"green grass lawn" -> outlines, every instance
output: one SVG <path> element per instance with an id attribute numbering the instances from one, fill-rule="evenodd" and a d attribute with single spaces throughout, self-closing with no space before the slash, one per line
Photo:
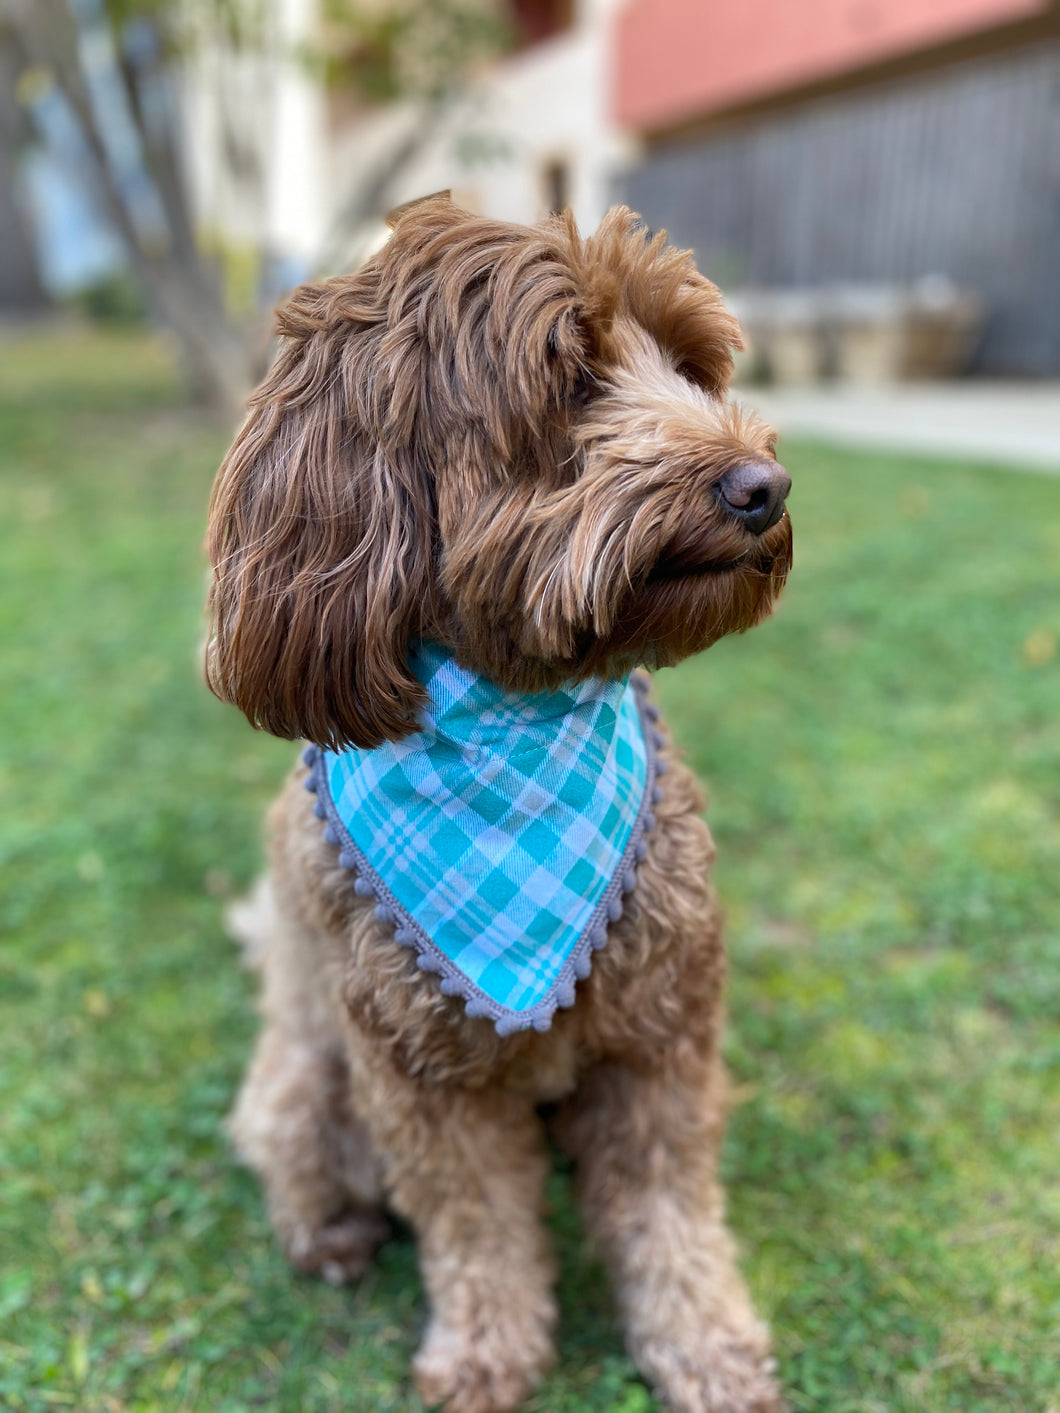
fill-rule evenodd
<path id="1" fill-rule="evenodd" d="M 661 677 L 658 685 L 677 735 L 710 785 L 732 959 L 730 1054 L 735 1103 L 725 1156 L 732 1215 L 758 1305 L 771 1323 L 795 1413 L 925 1413 L 1060 1409 L 1060 479 L 792 445 L 797 566 L 779 614 L 767 625 Z M 255 874 L 260 813 L 294 754 L 209 698 L 197 675 L 205 499 L 226 435 L 181 406 L 162 351 L 134 337 L 95 336 L 0 346 L 0 1408 L 315 1413 L 419 1409 L 406 1369 L 425 1314 L 410 1239 L 394 1239 L 362 1286 L 341 1292 L 293 1275 L 272 1245 L 256 1184 L 233 1164 L 221 1129 L 254 1032 L 250 984 L 221 928 L 222 901 Z M 560 1365 L 529 1407 L 543 1413 L 646 1413 L 654 1406 L 622 1349 L 599 1268 L 583 1243 L 562 1171 L 552 1187 L 552 1220 L 563 1263 Z"/>

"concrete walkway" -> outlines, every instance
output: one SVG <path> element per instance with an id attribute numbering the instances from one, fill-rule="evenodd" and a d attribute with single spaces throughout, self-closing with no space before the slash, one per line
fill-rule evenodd
<path id="1" fill-rule="evenodd" d="M 814 438 L 837 444 L 874 447 L 917 454 L 959 457 L 1060 474 L 1060 383 L 968 380 L 948 383 L 913 383 L 874 387 L 835 384 L 806 387 L 737 387 L 734 400 L 755 408 L 785 436 Z"/>

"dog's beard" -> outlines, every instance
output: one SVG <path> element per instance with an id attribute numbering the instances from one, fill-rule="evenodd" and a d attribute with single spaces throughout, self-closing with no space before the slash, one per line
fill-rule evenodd
<path id="1" fill-rule="evenodd" d="M 743 547 L 735 556 L 704 542 L 696 552 L 663 553 L 638 583 L 620 593 L 608 615 L 610 625 L 606 634 L 583 639 L 583 657 L 587 670 L 604 672 L 641 663 L 653 668 L 672 665 L 708 647 L 722 637 L 754 627 L 771 613 L 790 569 L 792 546 L 790 522 L 786 516 L 753 547 Z"/>
<path id="2" fill-rule="evenodd" d="M 645 661 L 674 662 L 713 643 L 722 636 L 750 628 L 770 612 L 791 565 L 791 526 L 787 515 L 762 535 L 751 534 L 727 511 L 713 489 L 725 463 L 709 474 L 689 466 L 663 481 L 653 474 L 640 480 L 624 477 L 598 489 L 586 486 L 583 511 L 554 563 L 544 565 L 525 579 L 525 615 L 536 623 L 544 649 L 569 657 L 568 642 L 576 639 L 595 667 L 613 650 L 626 656 L 631 649 L 641 649 Z"/>
<path id="3" fill-rule="evenodd" d="M 791 562 L 790 526 L 785 519 L 783 542 L 773 550 L 749 550 L 731 562 L 712 560 L 686 567 L 664 558 L 648 576 L 644 584 L 632 592 L 616 616 L 616 624 L 603 648 L 607 652 L 623 653 L 632 649 L 642 663 L 654 667 L 671 665 L 714 644 L 719 638 L 751 628 L 770 614 L 785 581 Z"/>
<path id="4" fill-rule="evenodd" d="M 758 538 L 734 525 L 711 496 L 708 483 L 694 498 L 677 496 L 659 485 L 632 508 L 619 497 L 592 495 L 587 513 L 573 522 L 556 512 L 561 500 L 551 496 L 544 510 L 533 503 L 480 506 L 481 518 L 467 525 L 459 551 L 450 555 L 447 566 L 455 612 L 446 636 L 475 668 L 514 688 L 530 690 L 565 679 L 624 673 L 639 664 L 655 667 L 674 664 L 731 633 L 742 632 L 769 616 L 791 566 L 791 526 L 787 515 Z"/>

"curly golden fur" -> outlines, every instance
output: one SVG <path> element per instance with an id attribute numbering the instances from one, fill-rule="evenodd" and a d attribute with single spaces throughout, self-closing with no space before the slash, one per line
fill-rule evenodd
<path id="1" fill-rule="evenodd" d="M 724 400 L 739 328 L 687 255 L 645 235 L 629 211 L 616 210 L 585 240 L 565 217 L 532 229 L 481 219 L 435 197 L 402 212 L 387 246 L 358 273 L 298 289 L 278 315 L 286 342 L 218 476 L 210 511 L 212 633 L 206 665 L 211 688 L 268 732 L 321 744 L 371 746 L 415 730 L 424 692 L 406 662 L 410 639 L 428 636 L 449 648 L 462 664 L 517 692 L 676 662 L 768 614 L 790 568 L 791 536 L 771 429 Z M 779 1406 L 767 1341 L 735 1265 L 716 1168 L 724 1117 L 724 1079 L 718 1052 L 724 966 L 718 909 L 707 876 L 714 853 L 694 778 L 665 745 L 666 786 L 635 889 L 570 1010 L 558 1012 L 550 1030 L 501 1036 L 418 969 L 340 867 L 295 773 L 269 816 L 269 875 L 235 919 L 263 974 L 264 1027 L 232 1121 L 238 1151 L 261 1174 L 275 1230 L 294 1265 L 338 1282 L 359 1277 L 385 1233 L 386 1207 L 414 1226 L 431 1315 L 414 1368 L 422 1398 L 457 1413 L 504 1413 L 520 1404 L 553 1358 L 552 1261 L 541 1220 L 548 1125 L 575 1161 L 585 1219 L 610 1268 L 628 1344 L 644 1375 L 677 1413 L 764 1413 Z M 748 465 L 777 501 L 767 523 L 746 513 Z"/>

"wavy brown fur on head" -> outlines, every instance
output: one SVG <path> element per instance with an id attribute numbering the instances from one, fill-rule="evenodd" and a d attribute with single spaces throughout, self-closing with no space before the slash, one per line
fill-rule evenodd
<path id="1" fill-rule="evenodd" d="M 773 459 L 773 432 L 723 400 L 740 331 L 714 288 L 662 235 L 649 241 L 628 210 L 613 210 L 595 235 L 582 240 L 568 217 L 531 229 L 471 216 L 439 196 L 404 211 L 387 246 L 356 274 L 300 288 L 278 312 L 284 350 L 250 402 L 250 414 L 217 478 L 210 514 L 213 631 L 206 669 L 211 688 L 273 734 L 328 744 L 374 745 L 414 729 L 423 693 L 405 663 L 409 638 L 428 635 L 451 647 L 466 665 L 513 689 L 534 690 L 569 678 L 671 663 L 768 614 L 791 563 L 788 518 L 754 535 L 716 491 L 727 470 Z"/>

